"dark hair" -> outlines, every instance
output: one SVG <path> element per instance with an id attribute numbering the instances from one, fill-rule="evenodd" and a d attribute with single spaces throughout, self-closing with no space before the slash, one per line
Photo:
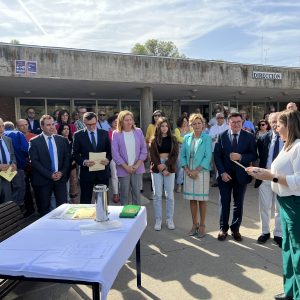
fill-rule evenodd
<path id="1" fill-rule="evenodd" d="M 62 135 L 62 131 L 63 131 L 65 126 L 66 126 L 70 129 L 69 130 L 68 140 L 72 142 L 73 141 L 70 125 L 65 123 L 64 124 L 60 124 L 57 130 L 57 134 L 60 135 Z"/>
<path id="2" fill-rule="evenodd" d="M 259 131 L 260 125 L 261 123 L 265 123 L 267 126 L 267 128 L 268 132 L 271 128 L 270 124 L 269 123 L 266 119 L 262 119 L 257 123 L 258 129 Z"/>
<path id="3" fill-rule="evenodd" d="M 171 127 L 169 122 L 167 118 L 165 117 L 160 117 L 157 121 L 155 130 L 154 137 L 155 138 L 158 145 L 161 146 L 162 142 L 162 139 L 161 126 L 164 122 L 165 123 L 168 125 L 168 129 L 167 136 L 173 137 L 172 136 Z"/>
<path id="4" fill-rule="evenodd" d="M 31 109 L 35 111 L 36 111 L 34 107 L 28 107 L 26 110 L 26 112 L 29 112 L 27 111 Z"/>
<path id="5" fill-rule="evenodd" d="M 86 112 L 85 114 L 84 112 L 83 119 L 83 120 L 87 120 L 89 121 L 93 119 L 94 118 L 96 118 L 97 121 L 97 117 L 95 113 L 93 112 Z"/>
<path id="6" fill-rule="evenodd" d="M 161 113 L 161 117 L 164 117 L 165 116 L 163 112 L 160 110 L 155 110 L 152 115 L 152 118 L 151 123 L 154 124 L 155 124 L 155 122 L 154 115 L 159 113 L 160 115 Z"/>
<path id="7" fill-rule="evenodd" d="M 63 110 L 59 111 L 59 112 L 57 120 L 57 123 L 62 124 L 62 118 L 61 120 L 62 114 L 63 116 L 66 112 L 68 115 L 68 119 L 67 124 L 71 123 L 70 122 L 70 115 L 68 111 L 66 110 Z"/>
<path id="8" fill-rule="evenodd" d="M 237 112 L 232 112 L 234 113 L 230 113 L 228 116 L 228 120 L 229 120 L 233 117 L 240 117 L 242 120 L 242 116 L 241 113 Z"/>
<path id="9" fill-rule="evenodd" d="M 112 124 L 117 118 L 117 116 L 115 115 L 112 116 L 107 119 L 107 123 L 108 122 L 111 127 L 112 125 Z"/>
<path id="10" fill-rule="evenodd" d="M 56 120 L 57 122 L 56 117 L 56 113 L 61 111 L 59 110 L 61 109 L 55 109 L 57 110 L 53 111 L 52 115 L 55 121 Z"/>
<path id="11" fill-rule="evenodd" d="M 184 119 L 186 119 L 188 123 L 188 117 L 182 116 L 178 118 L 176 124 L 179 129 L 182 125 L 184 121 Z"/>

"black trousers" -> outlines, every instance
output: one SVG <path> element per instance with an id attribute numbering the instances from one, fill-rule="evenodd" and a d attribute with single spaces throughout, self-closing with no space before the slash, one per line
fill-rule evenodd
<path id="1" fill-rule="evenodd" d="M 107 185 L 108 188 L 109 184 L 109 178 L 105 178 L 101 179 L 99 177 L 95 176 L 93 180 L 87 181 L 80 180 L 80 190 L 81 188 L 80 197 L 80 203 L 83 204 L 91 204 L 92 197 L 93 193 L 93 189 L 95 185 L 99 184 L 103 184 Z"/>

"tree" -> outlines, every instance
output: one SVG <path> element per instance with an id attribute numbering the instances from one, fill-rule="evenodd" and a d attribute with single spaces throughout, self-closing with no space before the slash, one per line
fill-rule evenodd
<path id="1" fill-rule="evenodd" d="M 21 43 L 17 40 L 15 39 L 12 39 L 10 43 L 13 44 L 17 45 Z"/>
<path id="2" fill-rule="evenodd" d="M 168 57 L 181 58 L 185 58 L 185 55 L 179 53 L 179 51 L 175 44 L 171 41 L 160 41 L 156 39 L 150 39 L 145 42 L 145 44 L 136 43 L 132 49 L 131 50 L 132 54 L 145 55 L 157 56 Z"/>

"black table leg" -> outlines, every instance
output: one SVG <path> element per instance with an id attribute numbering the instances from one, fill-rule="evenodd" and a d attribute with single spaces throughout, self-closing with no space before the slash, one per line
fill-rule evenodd
<path id="1" fill-rule="evenodd" d="M 137 287 L 140 288 L 141 286 L 141 263 L 140 246 L 140 241 L 139 239 L 136 245 L 136 262 L 137 278 Z"/>
<path id="2" fill-rule="evenodd" d="M 100 284 L 98 283 L 93 283 L 92 288 L 93 294 L 93 298 L 91 299 L 95 300 L 99 300 L 101 299 L 100 296 Z"/>

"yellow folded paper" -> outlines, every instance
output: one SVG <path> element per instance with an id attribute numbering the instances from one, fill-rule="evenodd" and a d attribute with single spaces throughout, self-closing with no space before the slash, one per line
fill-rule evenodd
<path id="1" fill-rule="evenodd" d="M 5 179 L 10 182 L 15 176 L 17 173 L 17 171 L 13 171 L 12 167 L 10 167 L 5 171 L 0 171 L 0 176 L 1 176 Z"/>
<path id="2" fill-rule="evenodd" d="M 72 219 L 94 219 L 96 216 L 96 212 L 95 207 L 87 207 L 83 208 L 80 208 L 76 209 L 76 211 L 72 217 Z"/>

